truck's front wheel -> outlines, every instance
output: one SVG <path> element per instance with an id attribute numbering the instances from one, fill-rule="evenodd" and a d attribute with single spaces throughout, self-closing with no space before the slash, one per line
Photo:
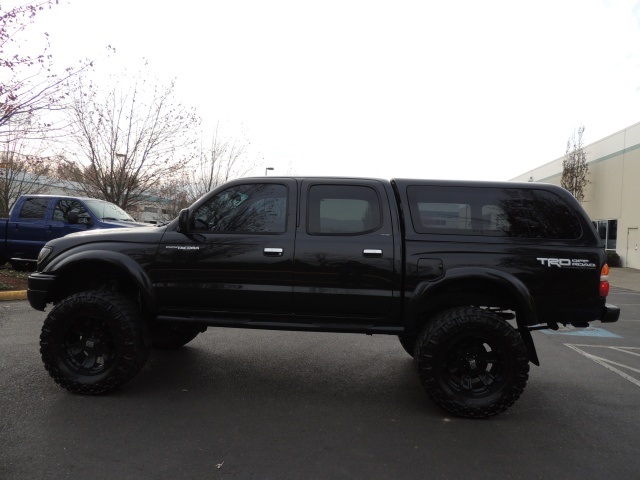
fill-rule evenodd
<path id="1" fill-rule="evenodd" d="M 441 312 L 423 330 L 416 347 L 415 362 L 424 388 L 434 401 L 449 412 L 463 417 L 478 418 L 491 416 L 504 411 L 516 401 L 524 390 L 528 378 L 529 366 L 526 348 L 518 332 L 500 317 L 486 310 L 472 307 L 460 307 Z"/>
<path id="2" fill-rule="evenodd" d="M 418 336 L 414 334 L 399 334 L 398 337 L 400 343 L 404 350 L 412 357 L 414 356 L 415 346 L 417 342 Z"/>
<path id="3" fill-rule="evenodd" d="M 129 380 L 139 372 L 148 357 L 148 349 L 144 346 L 140 314 L 132 303 L 123 296 L 107 291 L 89 291 L 72 295 L 59 303 L 50 313 L 44 323 L 40 338 L 40 352 L 46 369 L 55 382 L 71 392 L 83 394 L 100 394 L 111 390 Z"/>

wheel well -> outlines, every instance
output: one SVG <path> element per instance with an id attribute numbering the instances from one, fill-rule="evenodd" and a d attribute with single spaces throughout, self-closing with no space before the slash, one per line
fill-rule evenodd
<path id="1" fill-rule="evenodd" d="M 420 302 L 416 312 L 414 332 L 419 332 L 428 321 L 441 311 L 454 307 L 475 306 L 488 308 L 506 318 L 512 318 L 518 315 L 522 308 L 518 298 L 503 285 L 492 282 L 479 282 L 475 280 L 462 280 L 445 285 L 432 291 Z"/>
<path id="2" fill-rule="evenodd" d="M 66 268 L 59 273 L 52 299 L 54 304 L 75 293 L 93 290 L 105 290 L 122 293 L 143 310 L 144 306 L 141 301 L 140 288 L 128 273 L 114 265 L 103 262 L 86 261 L 77 263 Z"/>

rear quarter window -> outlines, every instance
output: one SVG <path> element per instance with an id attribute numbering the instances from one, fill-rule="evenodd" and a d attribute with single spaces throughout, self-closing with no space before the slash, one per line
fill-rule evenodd
<path id="1" fill-rule="evenodd" d="M 411 219 L 415 231 L 422 234 L 467 235 L 556 239 L 577 239 L 583 234 L 579 220 L 569 205 L 560 197 L 549 191 L 534 189 L 529 190 L 482 187 L 410 186 L 407 189 Z"/>

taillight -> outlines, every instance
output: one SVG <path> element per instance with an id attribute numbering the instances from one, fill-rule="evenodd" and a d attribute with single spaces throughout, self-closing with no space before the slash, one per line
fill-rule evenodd
<path id="1" fill-rule="evenodd" d="M 605 263 L 601 271 L 599 292 L 601 297 L 607 297 L 609 293 L 610 289 L 610 285 L 608 281 L 609 270 L 609 266 Z"/>

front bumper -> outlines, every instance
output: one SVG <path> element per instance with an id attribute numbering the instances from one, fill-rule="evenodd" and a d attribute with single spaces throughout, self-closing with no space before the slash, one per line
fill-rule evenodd
<path id="1" fill-rule="evenodd" d="M 615 322 L 619 319 L 620 313 L 620 308 L 614 305 L 610 304 L 605 304 L 603 311 L 599 319 L 603 323 L 610 323 Z"/>
<path id="2" fill-rule="evenodd" d="M 50 301 L 50 296 L 53 289 L 56 278 L 56 276 L 54 275 L 39 273 L 33 273 L 28 278 L 28 282 L 27 297 L 30 304 L 36 310 L 44 311 L 46 306 Z"/>

